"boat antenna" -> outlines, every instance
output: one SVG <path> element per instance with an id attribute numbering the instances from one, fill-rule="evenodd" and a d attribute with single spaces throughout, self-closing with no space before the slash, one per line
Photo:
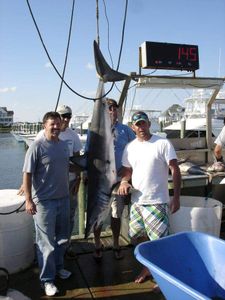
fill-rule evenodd
<path id="1" fill-rule="evenodd" d="M 71 16 L 70 23 L 68 39 L 66 52 L 64 64 L 63 70 L 62 77 L 59 90 L 58 96 L 55 108 L 55 112 L 56 111 L 58 106 L 62 90 L 64 79 L 65 72 L 66 70 L 68 55 L 70 43 L 71 38 L 71 34 L 73 21 L 74 8 L 75 4 L 75 0 L 73 0 Z"/>
<path id="2" fill-rule="evenodd" d="M 221 65 L 221 48 L 219 48 L 219 55 L 218 68 L 218 77 L 220 77 Z"/>

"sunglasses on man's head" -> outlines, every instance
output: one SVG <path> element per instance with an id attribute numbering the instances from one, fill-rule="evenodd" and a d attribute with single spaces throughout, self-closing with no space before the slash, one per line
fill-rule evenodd
<path id="1" fill-rule="evenodd" d="M 113 111 L 117 110 L 118 107 L 115 105 L 110 105 L 108 109 L 110 110 L 108 111 Z"/>
<path id="2" fill-rule="evenodd" d="M 69 119 L 73 116 L 69 113 L 65 114 L 61 114 L 61 118 L 65 118 Z"/>

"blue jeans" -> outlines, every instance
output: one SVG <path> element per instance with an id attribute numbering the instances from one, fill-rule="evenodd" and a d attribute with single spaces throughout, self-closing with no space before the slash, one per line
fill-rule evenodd
<path id="1" fill-rule="evenodd" d="M 40 279 L 42 283 L 47 282 L 53 282 L 55 278 L 57 271 L 63 268 L 64 264 L 64 256 L 69 236 L 69 231 L 70 227 L 69 222 L 69 196 L 64 198 L 56 199 L 45 200 L 39 201 L 36 205 L 37 209 L 37 213 L 33 216 L 35 225 L 36 235 L 37 253 L 38 263 L 40 271 Z"/>

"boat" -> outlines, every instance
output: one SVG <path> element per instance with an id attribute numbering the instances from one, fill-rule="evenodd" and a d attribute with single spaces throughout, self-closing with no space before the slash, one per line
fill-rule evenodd
<path id="1" fill-rule="evenodd" d="M 183 112 L 179 115 L 180 119 L 172 122 L 173 123 L 163 128 L 163 129 L 167 134 L 168 137 L 179 137 L 182 126 L 185 126 L 185 137 L 198 137 L 206 135 L 206 123 L 207 107 L 207 103 L 211 95 L 211 92 L 206 92 L 202 89 L 198 89 L 189 97 L 185 99 Z M 224 125 L 225 109 L 225 91 L 223 90 L 218 93 L 218 94 L 212 106 L 211 112 L 212 116 L 212 135 L 216 137 L 220 132 Z"/>
<path id="2" fill-rule="evenodd" d="M 26 122 L 15 122 L 17 123 L 13 123 L 11 133 L 15 138 L 18 142 L 23 142 L 27 143 L 27 141 L 29 141 L 29 145 L 28 146 L 30 145 L 30 140 L 33 141 L 36 135 L 42 128 L 42 123 L 40 122 L 32 122 L 34 123 Z"/>
<path id="3" fill-rule="evenodd" d="M 21 138 L 23 142 L 25 142 L 28 147 L 30 146 L 35 139 L 35 138 L 37 134 L 36 133 L 34 134 L 28 134 L 20 135 L 20 139 Z"/>
<path id="4" fill-rule="evenodd" d="M 158 110 L 146 109 L 138 105 L 133 106 L 133 108 L 127 109 L 126 108 L 123 118 L 123 123 L 129 126 L 131 123 L 131 119 L 133 114 L 138 111 L 144 111 L 148 116 L 149 120 L 151 120 L 151 131 L 152 133 L 156 133 L 159 132 L 160 128 L 159 122 L 159 118 L 161 111 L 162 110 Z"/>
<path id="5" fill-rule="evenodd" d="M 11 133 L 15 138 L 18 142 L 23 142 L 29 147 L 34 140 L 37 134 L 42 128 L 42 123 L 40 122 L 28 123 L 30 122 L 16 122 L 18 123 L 13 123 Z M 77 132 L 80 139 L 83 144 L 86 142 L 87 134 L 88 127 L 90 122 L 90 117 L 86 115 L 80 114 L 82 115 L 75 115 L 71 121 L 70 124 L 70 128 L 76 131 Z"/>
<path id="6" fill-rule="evenodd" d="M 160 115 L 158 119 L 160 124 L 164 127 L 171 125 L 172 123 L 180 121 L 182 118 L 183 117 L 185 108 L 182 106 L 178 104 L 174 104 L 171 106 L 161 114 Z"/>
<path id="7" fill-rule="evenodd" d="M 89 119 L 90 121 L 90 116 L 85 113 L 79 113 L 81 114 L 76 114 L 72 116 L 70 123 L 70 127 L 73 129 L 81 128 L 83 127 L 82 125 Z"/>
<path id="8" fill-rule="evenodd" d="M 74 118 L 74 120 L 77 120 L 77 122 L 73 122 L 73 127 L 72 127 L 76 132 L 77 133 L 82 144 L 84 147 L 85 143 L 86 143 L 88 130 L 90 126 L 92 116 L 88 115 L 75 115 Z"/>
<path id="9" fill-rule="evenodd" d="M 12 134 L 17 141 L 18 142 L 24 142 L 24 141 L 21 135 L 20 134 L 20 133 L 15 132 L 11 131 L 10 133 Z"/>

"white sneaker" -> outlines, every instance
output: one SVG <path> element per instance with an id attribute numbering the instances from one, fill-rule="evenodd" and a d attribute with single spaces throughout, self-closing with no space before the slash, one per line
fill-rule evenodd
<path id="1" fill-rule="evenodd" d="M 55 283 L 49 282 L 45 282 L 44 285 L 45 294 L 48 296 L 53 296 L 57 293 L 59 292 L 57 288 L 54 284 Z"/>
<path id="2" fill-rule="evenodd" d="M 69 271 L 64 269 L 60 269 L 62 270 L 57 271 L 57 276 L 62 279 L 68 279 L 70 277 L 72 273 Z"/>

